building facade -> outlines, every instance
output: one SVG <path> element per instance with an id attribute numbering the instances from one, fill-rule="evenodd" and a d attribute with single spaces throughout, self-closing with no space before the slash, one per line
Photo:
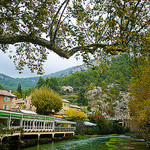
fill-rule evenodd
<path id="1" fill-rule="evenodd" d="M 25 99 L 21 98 L 22 99 L 17 99 L 13 101 L 12 109 L 15 111 L 19 111 L 21 109 L 27 110 L 31 110 L 35 112 L 36 112 L 36 107 L 31 104 L 31 97 L 29 96 L 28 95 Z"/>
<path id="2" fill-rule="evenodd" d="M 12 93 L 5 90 L 0 90 L 0 109 L 11 110 L 12 105 L 12 101 L 14 97 L 17 97 L 15 95 L 11 94 Z"/>

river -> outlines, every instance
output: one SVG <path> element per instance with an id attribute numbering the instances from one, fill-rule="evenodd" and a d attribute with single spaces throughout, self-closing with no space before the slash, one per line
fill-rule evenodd
<path id="1" fill-rule="evenodd" d="M 127 149 L 138 150 L 147 150 L 150 148 L 146 148 L 145 144 L 140 142 L 140 144 L 132 141 L 132 144 L 130 141 L 130 146 L 128 141 L 128 145 L 123 141 L 119 141 L 118 144 L 119 147 L 111 146 L 109 140 L 113 138 L 117 138 L 121 136 L 103 136 L 101 137 L 94 137 L 86 139 L 71 140 L 58 142 L 54 142 L 47 144 L 39 144 L 36 146 L 28 148 L 22 149 L 20 150 L 123 150 Z"/>

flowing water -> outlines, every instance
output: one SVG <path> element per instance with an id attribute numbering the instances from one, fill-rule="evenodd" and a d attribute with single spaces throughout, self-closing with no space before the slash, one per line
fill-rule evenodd
<path id="1" fill-rule="evenodd" d="M 115 148 L 109 147 L 107 143 L 108 143 L 108 141 L 113 137 L 109 136 L 104 136 L 102 137 L 94 137 L 86 139 L 71 140 L 67 141 L 55 142 L 55 143 L 53 142 L 48 144 L 44 144 L 40 145 L 40 144 L 36 146 L 24 149 L 21 150 L 115 150 Z M 147 146 L 140 144 L 140 146 L 138 145 L 134 146 L 136 147 L 125 146 L 122 148 L 120 147 L 116 148 L 116 150 L 129 149 L 129 148 L 133 150 L 146 150 L 150 149 L 145 147 Z M 119 143 L 120 145 L 125 143 Z"/>

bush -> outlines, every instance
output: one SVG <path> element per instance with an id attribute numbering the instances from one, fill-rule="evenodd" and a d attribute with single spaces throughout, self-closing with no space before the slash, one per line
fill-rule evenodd
<path id="1" fill-rule="evenodd" d="M 101 131 L 100 130 L 100 134 L 121 134 L 125 133 L 125 131 L 124 127 L 117 123 L 117 122 L 109 120 L 108 120 L 104 122 L 104 125 Z"/>
<path id="2" fill-rule="evenodd" d="M 98 135 L 99 131 L 99 129 L 98 128 L 92 129 L 94 128 L 86 128 L 85 134 L 90 135 Z"/>

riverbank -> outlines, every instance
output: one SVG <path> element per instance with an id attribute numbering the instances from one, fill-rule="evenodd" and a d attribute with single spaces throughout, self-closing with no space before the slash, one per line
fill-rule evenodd
<path id="1" fill-rule="evenodd" d="M 149 147 L 146 147 L 146 142 L 142 140 L 136 139 L 134 139 L 128 136 L 120 135 L 116 136 L 113 135 L 109 136 L 101 136 L 86 138 L 84 136 L 84 139 L 74 139 L 59 141 L 55 142 L 53 141 L 47 144 L 38 144 L 38 145 L 23 149 L 15 149 L 18 150 L 31 150 L 36 149 L 41 150 L 45 149 L 46 150 L 83 150 L 120 150 L 149 150 Z"/>
<path id="2" fill-rule="evenodd" d="M 39 140 L 37 139 L 28 139 L 18 140 L 14 139 L 14 140 L 8 137 L 7 141 L 6 141 L 2 144 L 0 144 L 0 150 L 9 150 L 16 149 L 14 150 L 26 148 L 38 145 L 39 144 L 46 144 L 54 142 L 65 141 L 75 138 L 72 136 L 65 136 L 67 137 L 63 137 L 47 138 L 40 138 Z"/>
<path id="3" fill-rule="evenodd" d="M 135 134 L 131 134 L 129 133 L 127 134 L 122 137 L 116 137 L 118 136 L 117 134 L 105 135 L 75 135 L 74 138 L 77 139 L 85 139 L 99 137 L 111 136 L 110 140 L 106 143 L 108 150 L 121 150 L 121 149 L 125 150 L 129 150 L 129 149 L 133 150 L 137 149 L 138 150 L 145 150 L 150 149 L 150 142 L 140 138 L 136 138 L 136 135 Z"/>
<path id="4" fill-rule="evenodd" d="M 110 134 L 112 135 L 78 135 L 66 137 L 48 138 L 40 138 L 39 140 L 35 139 L 25 139 L 20 142 L 19 141 L 11 140 L 9 141 L 10 143 L 7 142 L 0 146 L 0 150 L 10 150 L 14 149 L 17 150 L 26 149 L 24 150 L 29 149 L 32 147 L 37 147 L 37 145 L 41 146 L 42 148 L 42 145 L 50 145 L 51 147 L 51 143 L 53 145 L 59 145 L 59 143 L 67 143 L 71 142 L 71 141 L 76 143 L 77 140 L 77 142 L 79 141 L 83 142 L 96 140 L 97 143 L 97 140 L 107 140 L 105 144 L 103 143 L 104 148 L 105 146 L 105 150 L 121 150 L 121 149 L 125 150 L 129 149 L 140 150 L 149 150 L 150 146 L 147 142 L 142 139 L 139 139 L 133 138 L 130 136 L 120 135 L 114 134 Z M 142 149 L 137 149 L 140 147 Z M 92 147 L 91 144 L 90 146 Z"/>

